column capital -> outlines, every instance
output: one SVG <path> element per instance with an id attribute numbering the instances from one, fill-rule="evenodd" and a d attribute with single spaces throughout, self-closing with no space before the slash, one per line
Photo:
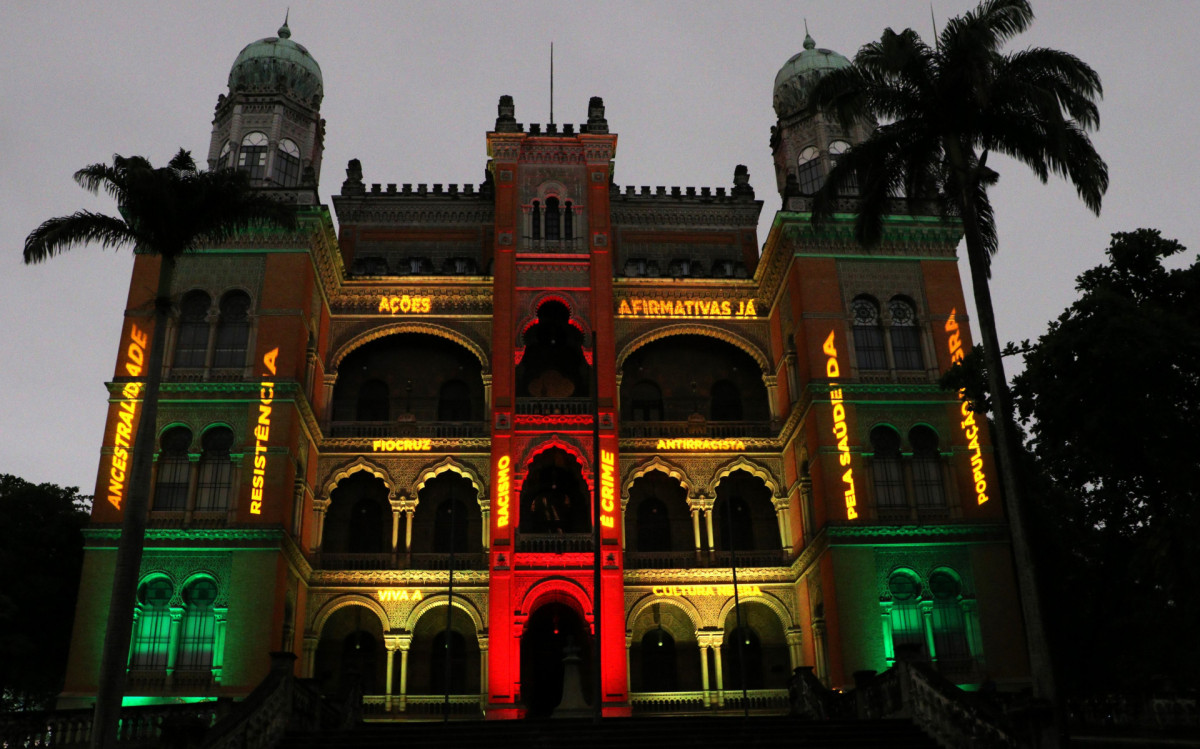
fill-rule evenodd
<path id="1" fill-rule="evenodd" d="M 794 627 L 792 628 L 788 628 L 785 633 L 785 639 L 788 645 L 798 645 L 803 643 L 802 629 L 798 627 Z"/>

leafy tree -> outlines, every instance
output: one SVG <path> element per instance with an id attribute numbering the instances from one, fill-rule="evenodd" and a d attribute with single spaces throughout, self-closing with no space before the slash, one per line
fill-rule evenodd
<path id="1" fill-rule="evenodd" d="M 62 487 L 47 483 L 35 485 L 14 476 L 0 473 L 0 711 L 49 708 L 62 686 L 84 551 L 81 530 L 88 521 L 87 497 L 79 495 L 76 487 Z"/>
<path id="2" fill-rule="evenodd" d="M 1195 453 L 1200 440 L 1200 261 L 1171 271 L 1161 262 L 1186 250 L 1154 229 L 1113 234 L 1108 264 L 1091 269 L 1076 279 L 1080 296 L 1033 345 L 1024 344 L 1025 370 L 1014 379 L 1014 397 L 1029 434 L 1027 445 L 1042 481 L 1039 509 L 1051 540 L 1047 556 L 1057 570 L 1052 582 L 1064 663 L 1081 689 L 1146 687 L 1157 675 L 1195 684 L 1200 670 L 1200 546 L 1200 464 Z"/>
<path id="3" fill-rule="evenodd" d="M 125 671 L 147 515 L 159 389 L 163 364 L 165 333 L 172 304 L 170 296 L 175 266 L 182 254 L 225 241 L 238 234 L 265 224 L 296 226 L 294 210 L 251 188 L 247 174 L 231 170 L 198 172 L 189 152 L 181 149 L 165 167 L 155 168 L 144 157 L 114 155 L 112 164 L 95 163 L 74 173 L 75 182 L 95 195 L 101 188 L 116 200 L 122 218 L 86 211 L 49 219 L 27 236 L 23 253 L 26 264 L 39 263 L 78 245 L 97 243 L 106 248 L 131 245 L 135 252 L 158 256 L 161 264 L 154 306 L 154 329 L 144 377 L 143 402 L 131 463 L 106 632 L 93 733 L 93 746 L 108 746 L 114 741 L 124 688 Z"/>
<path id="4" fill-rule="evenodd" d="M 1036 695 L 1055 698 L 1053 673 L 1044 634 L 1015 461 L 1012 453 L 1014 428 L 988 282 L 990 259 L 999 246 L 988 191 L 999 175 L 987 165 L 989 154 L 998 151 L 1029 167 L 1044 182 L 1052 172 L 1070 179 L 1087 207 L 1097 213 L 1108 184 L 1107 169 L 1086 133 L 1099 124 L 1097 101 L 1103 93 L 1098 74 L 1078 58 L 1055 49 L 1033 48 L 1011 54 L 1000 51 L 1006 42 L 1029 27 L 1034 17 L 1028 0 L 984 0 L 975 10 L 949 20 L 932 49 L 912 30 L 885 30 L 879 41 L 864 45 L 848 68 L 831 71 L 818 82 L 811 96 L 812 106 L 835 113 L 845 124 L 863 118 L 881 123 L 865 141 L 851 148 L 836 164 L 815 200 L 814 221 L 831 216 L 837 197 L 856 190 L 860 197 L 854 231 L 862 244 L 875 247 L 882 237 L 884 217 L 895 210 L 895 196 L 904 195 L 915 205 L 934 201 L 944 214 L 962 222 L 991 392 L 995 403 L 999 467 L 1012 533 Z"/>

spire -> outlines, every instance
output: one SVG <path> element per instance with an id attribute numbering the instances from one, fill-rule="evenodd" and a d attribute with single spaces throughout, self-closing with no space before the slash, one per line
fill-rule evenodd
<path id="1" fill-rule="evenodd" d="M 285 20 L 283 25 L 278 29 L 277 36 L 282 39 L 289 39 L 291 34 L 288 24 L 288 19 L 290 15 L 290 6 L 285 13 Z"/>

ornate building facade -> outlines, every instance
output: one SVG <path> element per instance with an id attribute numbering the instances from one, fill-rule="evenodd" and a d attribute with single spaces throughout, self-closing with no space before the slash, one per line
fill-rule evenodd
<path id="1" fill-rule="evenodd" d="M 586 700 L 594 700 L 591 656 L 599 646 L 603 705 L 609 714 L 739 709 L 744 693 L 756 707 L 782 706 L 792 669 L 809 666 L 830 687 L 849 686 L 856 670 L 884 670 L 903 652 L 928 660 L 960 684 L 1021 685 L 1029 678 L 1010 551 L 986 429 L 935 381 L 970 344 L 957 259 L 958 228 L 897 201 L 880 248 L 867 252 L 852 241 L 850 195 L 843 212 L 814 229 L 810 195 L 842 152 L 869 132 L 866 125 L 847 130 L 804 107 L 812 80 L 847 60 L 807 41 L 776 79 L 772 139 L 781 205 L 762 244 L 756 230 L 763 205 L 739 165 L 728 188 L 622 187 L 613 172 L 617 143 L 600 98 L 590 100 L 583 124 L 523 125 L 506 95 L 487 139 L 486 179 L 481 185 L 368 185 L 355 159 L 332 202 L 339 228 L 317 194 L 324 131 L 321 68 L 285 27 L 241 52 L 216 107 L 208 166 L 245 169 L 257 186 L 299 206 L 303 228 L 292 235 L 264 231 L 179 261 L 155 443 L 154 487 L 130 661 L 129 694 L 146 701 L 245 696 L 266 676 L 269 651 L 295 652 L 298 672 L 333 692 L 359 679 L 371 714 L 396 718 L 427 715 L 449 698 L 458 713 L 505 717 L 549 713 L 577 668 Z M 149 335 L 157 258 L 137 256 L 116 368 L 63 705 L 85 704 L 94 694 L 124 490 L 125 464 L 136 426 L 136 366 Z M 599 592 L 595 589 L 593 518 L 600 519 Z"/>

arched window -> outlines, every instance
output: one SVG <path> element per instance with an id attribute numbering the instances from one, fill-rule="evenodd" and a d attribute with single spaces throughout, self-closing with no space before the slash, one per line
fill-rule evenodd
<path id="1" fill-rule="evenodd" d="M 439 390 L 438 405 L 438 421 L 466 421 L 471 419 L 471 405 L 469 388 L 466 383 L 460 380 L 451 380 L 442 384 Z"/>
<path id="2" fill-rule="evenodd" d="M 276 182 L 285 187 L 294 187 L 299 183 L 300 171 L 300 152 L 298 147 L 292 140 L 284 138 L 280 141 L 276 155 Z"/>
<path id="3" fill-rule="evenodd" d="M 907 502 L 902 470 L 899 433 L 887 426 L 878 426 L 871 431 L 870 436 L 873 451 L 872 468 L 877 506 L 882 509 L 903 507 L 907 506 Z"/>
<path id="4" fill-rule="evenodd" d="M 246 363 L 246 356 L 250 327 L 249 320 L 250 298 L 244 291 L 236 290 L 226 293 L 221 300 L 213 362 L 213 368 L 243 368 Z"/>
<path id="5" fill-rule="evenodd" d="M 531 221 L 532 239 L 539 240 L 542 238 L 542 211 L 540 202 L 536 200 L 532 202 Z"/>
<path id="6" fill-rule="evenodd" d="M 719 531 L 718 548 L 722 550 L 731 550 L 731 541 L 734 551 L 747 551 L 755 549 L 754 538 L 753 518 L 748 504 L 741 497 L 735 496 L 726 501 L 720 501 L 715 504 L 713 511 L 717 517 Z"/>
<path id="7" fill-rule="evenodd" d="M 217 160 L 217 168 L 220 169 L 228 168 L 232 167 L 232 146 L 231 142 L 227 140 L 223 145 Z"/>
<path id="8" fill-rule="evenodd" d="M 940 455 L 938 449 L 938 436 L 930 427 L 918 424 L 910 430 L 909 441 L 913 449 L 912 467 L 913 485 L 917 507 L 944 507 L 946 502 Z"/>
<path id="9" fill-rule="evenodd" d="M 446 499 L 439 503 L 435 511 L 433 548 L 435 553 L 449 553 L 452 547 L 456 553 L 469 551 L 468 544 L 468 525 L 469 519 L 467 506 L 459 499 Z"/>
<path id="10" fill-rule="evenodd" d="M 831 169 L 837 166 L 843 156 L 850 148 L 850 144 L 842 140 L 836 140 L 830 143 L 828 151 L 830 159 L 830 165 Z M 852 195 L 858 193 L 857 175 L 851 175 L 850 181 L 838 193 L 845 195 Z"/>
<path id="11" fill-rule="evenodd" d="M 740 393 L 735 383 L 730 380 L 719 380 L 713 383 L 711 394 L 711 419 L 715 421 L 740 421 L 743 417 L 742 402 Z"/>
<path id="12" fill-rule="evenodd" d="M 640 654 L 641 658 L 642 692 L 672 692 L 678 690 L 678 673 L 675 642 L 671 635 L 658 627 L 645 633 L 641 640 Z"/>
<path id="13" fill-rule="evenodd" d="M 208 294 L 199 290 L 193 290 L 185 294 L 180 303 L 180 319 L 174 354 L 173 366 L 177 368 L 200 368 L 205 367 L 210 328 L 207 318 L 211 305 L 211 300 Z"/>
<path id="14" fill-rule="evenodd" d="M 154 497 L 154 510 L 182 510 L 186 509 L 190 472 L 189 448 L 192 441 L 192 432 L 185 427 L 177 426 L 166 430 L 160 440 L 160 451 L 157 462 L 157 478 Z"/>
<path id="15" fill-rule="evenodd" d="M 173 588 L 169 580 L 160 577 L 143 582 L 138 591 L 137 604 L 138 608 L 135 631 L 131 644 L 130 667 L 136 669 L 165 669 L 168 662 L 171 620 L 170 603 L 173 593 Z"/>
<path id="16" fill-rule="evenodd" d="M 637 551 L 671 551 L 672 547 L 669 516 L 665 504 L 656 497 L 648 497 L 639 503 L 637 514 Z"/>
<path id="17" fill-rule="evenodd" d="M 546 240 L 553 241 L 559 240 L 561 236 L 560 215 L 560 204 L 556 197 L 551 196 L 546 199 L 545 206 L 545 236 Z"/>
<path id="18" fill-rule="evenodd" d="M 182 594 L 184 605 L 179 655 L 177 665 L 180 670 L 206 670 L 212 667 L 215 640 L 216 618 L 214 605 L 217 595 L 217 585 L 209 578 L 198 578 L 187 585 Z"/>
<path id="19" fill-rule="evenodd" d="M 574 238 L 574 209 L 572 201 L 566 201 L 564 205 L 563 220 L 563 239 L 570 240 Z"/>
<path id="20" fill-rule="evenodd" d="M 383 381 L 376 379 L 364 381 L 359 389 L 356 405 L 356 420 L 381 422 L 390 420 L 390 395 L 388 385 Z"/>
<path id="21" fill-rule="evenodd" d="M 798 165 L 797 178 L 801 193 L 807 195 L 815 193 L 821 186 L 822 171 L 819 150 L 814 146 L 810 146 L 802 150 L 798 158 Z"/>
<path id="22" fill-rule="evenodd" d="M 970 663 L 971 655 L 966 634 L 965 616 L 961 606 L 961 584 L 955 576 L 946 570 L 939 570 L 932 573 L 929 578 L 929 588 L 933 597 L 932 624 L 934 648 L 940 669 L 953 672 L 961 670 Z"/>
<path id="23" fill-rule="evenodd" d="M 918 370 L 924 368 L 921 346 L 921 338 L 915 310 L 912 304 L 901 298 L 895 298 L 889 302 L 889 310 L 891 317 L 890 337 L 895 368 L 901 370 Z"/>
<path id="24" fill-rule="evenodd" d="M 433 639 L 430 662 L 430 676 L 431 692 L 435 694 L 442 693 L 461 694 L 466 692 L 466 677 L 467 671 L 465 638 L 458 631 L 442 629 Z M 447 671 L 447 659 L 449 663 L 449 672 L 450 680 L 448 686 L 446 681 Z"/>
<path id="25" fill-rule="evenodd" d="M 238 169 L 247 172 L 251 180 L 263 180 L 266 176 L 266 167 L 268 147 L 268 138 L 263 132 L 250 132 L 243 138 L 239 154 Z"/>
<path id="26" fill-rule="evenodd" d="M 656 383 L 648 380 L 642 380 L 634 385 L 631 392 L 631 408 L 630 419 L 636 421 L 663 421 L 663 406 L 662 391 Z"/>
<path id="27" fill-rule="evenodd" d="M 728 634 L 723 649 L 727 656 L 724 676 L 726 689 L 741 689 L 744 682 L 746 689 L 760 689 L 764 687 L 764 679 L 763 658 L 761 642 L 757 634 L 751 627 L 744 625 L 735 629 Z"/>
<path id="28" fill-rule="evenodd" d="M 859 296 L 852 301 L 854 343 L 857 356 L 859 370 L 887 370 L 887 363 L 882 329 L 880 323 L 880 310 L 875 300 L 868 296 Z"/>
<path id="29" fill-rule="evenodd" d="M 216 427 L 208 430 L 202 436 L 202 452 L 199 463 L 199 472 L 195 510 L 200 511 L 222 511 L 228 509 L 231 485 L 232 465 L 230 453 L 234 435 L 230 429 L 223 427 Z"/>
<path id="30" fill-rule="evenodd" d="M 889 578 L 888 587 L 892 600 L 890 612 L 893 652 L 900 656 L 906 652 L 919 658 L 927 658 L 926 640 L 920 604 L 921 584 L 916 576 L 906 571 L 898 571 Z"/>

